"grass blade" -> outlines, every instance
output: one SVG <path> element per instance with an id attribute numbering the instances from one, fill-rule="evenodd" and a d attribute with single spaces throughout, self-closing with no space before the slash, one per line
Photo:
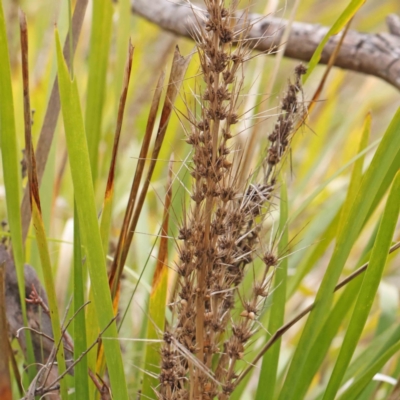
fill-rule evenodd
<path id="1" fill-rule="evenodd" d="M 343 320 L 350 310 L 350 308 L 356 299 L 362 280 L 356 279 L 346 287 L 344 292 L 335 305 L 320 332 L 311 351 L 304 368 L 300 372 L 299 385 L 297 389 L 297 396 L 301 397 L 305 395 L 307 390 L 325 357 L 331 343 L 338 331 Z M 339 232 L 347 218 L 361 181 L 364 156 L 357 159 L 354 165 L 348 190 L 346 199 L 342 207 L 340 217 L 335 225 L 338 225 L 335 233 Z M 367 145 L 370 131 L 371 116 L 368 114 L 365 120 L 358 152 L 361 153 Z M 326 239 L 316 246 L 320 247 L 324 241 L 330 243 L 331 242 Z"/>
<path id="2" fill-rule="evenodd" d="M 142 177 L 146 161 L 147 154 L 155 124 L 165 76 L 164 72 L 162 72 L 159 78 L 153 99 L 149 115 L 147 122 L 146 129 L 140 152 L 139 158 L 131 188 L 128 202 L 118 242 L 116 253 L 115 253 L 109 276 L 109 283 L 113 300 L 113 308 L 116 313 L 119 303 L 119 278 L 125 263 L 121 261 L 121 252 L 126 242 L 130 222 L 134 209 L 141 179 Z M 97 364 L 96 371 L 101 373 L 103 370 L 103 348 L 101 345 L 98 352 Z"/>
<path id="3" fill-rule="evenodd" d="M 59 88 L 57 79 L 55 79 L 51 92 L 43 124 L 38 141 L 36 150 L 37 170 L 38 181 L 40 186 L 51 147 L 60 110 Z M 77 0 L 73 16 L 72 23 L 73 49 L 75 51 L 82 27 L 84 18 L 86 11 L 88 0 Z M 21 207 L 23 240 L 25 241 L 29 228 L 31 215 L 30 210 L 30 204 L 29 191 L 25 190 Z M 69 63 L 70 51 L 68 36 L 64 45 L 64 57 Z"/>
<path id="4" fill-rule="evenodd" d="M 151 180 L 168 126 L 173 109 L 173 105 L 177 97 L 185 74 L 191 59 L 191 55 L 186 57 L 181 56 L 178 46 L 175 51 L 165 100 L 162 111 L 161 116 L 149 167 L 143 186 L 136 204 L 135 210 L 132 217 L 129 222 L 129 227 L 121 238 L 115 258 L 115 265 L 110 276 L 110 281 L 113 293 L 115 293 L 129 250 L 140 214 L 144 203 Z M 128 223 L 128 219 L 126 217 L 123 224 Z M 136 173 L 135 175 L 134 185 L 136 180 Z M 134 202 L 132 205 L 132 212 Z M 136 199 L 136 195 L 133 197 Z"/>
<path id="5" fill-rule="evenodd" d="M 339 400 L 355 400 L 361 392 L 371 381 L 374 375 L 382 369 L 382 368 L 392 356 L 400 350 L 400 341 L 390 348 L 384 353 L 361 375 L 356 378 L 354 382 L 339 398 Z"/>
<path id="6" fill-rule="evenodd" d="M 321 57 L 323 49 L 331 36 L 338 34 L 353 17 L 362 5 L 364 4 L 365 0 L 352 0 L 333 25 L 322 40 L 315 51 L 309 63 L 308 67 L 307 72 L 303 78 L 304 84 L 318 63 Z"/>
<path id="7" fill-rule="evenodd" d="M 369 265 L 363 279 L 362 285 L 357 300 L 354 311 L 350 320 L 350 324 L 348 329 L 323 399 L 333 399 L 336 395 L 356 347 L 372 306 L 386 263 L 390 246 L 398 218 L 400 205 L 399 201 L 400 193 L 400 173 L 398 173 L 395 179 L 387 201 L 378 232 L 375 244 L 373 248 Z"/>
<path id="8" fill-rule="evenodd" d="M 117 121 L 116 125 L 112 155 L 104 200 L 101 220 L 100 225 L 100 230 L 102 238 L 103 248 L 108 249 L 108 239 L 111 222 L 112 205 L 114 194 L 114 182 L 116 162 L 118 153 L 118 148 L 122 126 L 124 112 L 128 90 L 134 49 L 130 41 L 129 40 L 128 53 L 128 58 L 126 62 L 124 76 L 122 91 L 120 98 Z"/>
<path id="9" fill-rule="evenodd" d="M 289 321 L 280 327 L 271 337 L 268 341 L 261 349 L 256 356 L 248 366 L 241 372 L 236 381 L 237 385 L 241 384 L 245 380 L 247 376 L 252 370 L 254 365 L 256 364 L 275 342 L 277 340 L 286 332 L 300 320 L 311 312 L 316 304 L 314 303 L 309 306 L 299 313 Z M 359 268 L 346 278 L 344 279 L 335 286 L 334 291 L 335 292 L 347 285 L 352 281 L 365 272 L 368 266 L 368 263 L 366 263 Z M 400 242 L 395 243 L 397 244 L 392 245 L 389 251 L 389 255 L 400 248 Z"/>
<path id="10" fill-rule="evenodd" d="M 14 115 L 14 107 L 11 80 L 11 76 L 6 29 L 3 8 L 2 4 L 0 4 L 0 102 L 0 142 L 3 170 L 3 174 L 6 196 L 7 215 L 11 233 L 13 257 L 15 263 L 18 280 L 18 284 L 20 299 L 25 299 L 24 256 L 21 222 L 21 216 L 19 207 L 21 182 L 20 173 L 20 166 L 18 158 L 18 148 L 16 134 Z M 28 329 L 25 333 L 26 341 L 27 359 L 29 364 L 34 364 L 34 358 L 30 332 Z M 21 306 L 24 326 L 28 326 L 26 314 L 26 306 L 25 301 L 21 301 Z M 35 375 L 35 371 L 31 368 L 29 371 L 31 381 Z"/>
<path id="11" fill-rule="evenodd" d="M 274 398 L 275 387 L 277 379 L 277 373 L 280 351 L 281 339 L 278 339 L 268 352 L 264 355 L 262 364 L 256 396 L 256 400 L 269 400 Z M 270 314 L 270 318 L 268 328 L 268 332 L 275 332 L 284 323 L 284 319 L 286 299 L 286 289 L 288 258 L 284 257 L 277 267 L 275 272 L 274 283 L 273 302 Z M 283 182 L 281 188 L 280 205 L 279 246 L 278 250 L 279 256 L 283 256 L 287 252 L 288 240 L 288 227 L 287 223 L 288 217 L 288 201 L 286 184 Z"/>
<path id="12" fill-rule="evenodd" d="M 344 222 L 345 222 L 351 209 L 352 204 L 356 196 L 362 177 L 362 171 L 365 157 L 365 153 L 364 155 L 356 160 L 353 169 L 348 190 L 346 199 L 341 212 L 340 220 L 338 229 L 340 230 L 343 229 Z M 367 146 L 370 135 L 371 125 L 371 115 L 372 114 L 368 113 L 365 119 L 360 142 L 359 145 L 358 154 L 362 154 L 363 151 Z"/>
<path id="13" fill-rule="evenodd" d="M 289 268 L 294 264 L 296 267 L 294 275 L 288 280 L 288 287 L 287 294 L 288 298 L 291 298 L 301 284 L 304 277 L 310 272 L 326 251 L 337 234 L 337 228 L 340 216 L 341 208 L 337 210 L 338 206 L 330 205 L 329 203 L 328 210 L 323 210 L 323 220 L 317 216 L 313 223 L 317 226 L 314 231 L 322 229 L 321 233 L 317 231 L 313 237 L 307 236 L 304 237 L 304 243 L 314 243 L 318 241 L 313 248 L 310 249 L 306 255 L 299 254 L 299 256 L 295 255 L 289 259 Z M 321 236 L 324 240 L 317 241 Z M 309 229 L 310 231 L 313 227 L 311 225 Z M 327 221 L 329 225 L 325 226 Z"/>
<path id="14" fill-rule="evenodd" d="M 101 331 L 108 326 L 114 317 L 108 283 L 105 259 L 98 223 L 93 189 L 89 155 L 76 80 L 71 81 L 62 53 L 57 31 L 56 32 L 57 56 L 61 103 L 65 129 L 76 204 L 82 241 L 85 249 L 91 281 L 95 308 L 99 327 Z M 105 354 L 114 398 L 124 400 L 128 399 L 125 377 L 120 346 L 117 340 L 104 341 Z M 113 321 L 107 331 L 107 336 L 117 339 L 118 335 L 115 321 Z"/>
<path id="15" fill-rule="evenodd" d="M 2 357 L 0 357 L 0 398 L 4 400 L 12 400 L 12 391 L 8 359 L 9 348 L 8 343 L 9 342 L 5 306 L 5 263 L 1 263 L 0 266 L 0 354 L 2 354 Z"/>
<path id="16" fill-rule="evenodd" d="M 40 257 L 45 287 L 48 299 L 48 310 L 51 321 L 54 343 L 58 344 L 63 342 L 63 337 L 61 329 L 56 296 L 52 269 L 40 204 L 39 188 L 36 171 L 36 164 L 32 141 L 31 127 L 32 127 L 29 88 L 28 49 L 28 37 L 27 24 L 25 15 L 21 11 L 20 18 L 22 66 L 24 101 L 25 142 L 25 151 L 27 156 L 29 189 L 33 223 L 36 235 L 36 239 Z M 65 358 L 63 345 L 61 345 L 56 353 L 58 373 L 63 374 L 66 369 Z M 61 395 L 65 400 L 68 396 L 66 382 L 61 379 L 60 386 Z"/>
<path id="17" fill-rule="evenodd" d="M 116 62 L 114 71 L 115 89 L 116 93 L 115 94 L 117 98 L 120 94 L 119 91 L 123 84 L 124 76 L 124 64 L 126 57 L 126 43 L 130 35 L 131 21 L 132 17 L 131 10 L 130 0 L 120 0 L 117 5 L 118 21 L 117 27 Z"/>
<path id="18" fill-rule="evenodd" d="M 31 206 L 32 204 L 32 220 L 36 235 L 36 239 L 39 251 L 40 258 L 43 271 L 44 284 L 48 298 L 51 321 L 54 340 L 55 344 L 63 343 L 56 296 L 49 251 L 41 213 L 37 181 L 35 186 L 34 182 L 31 186 L 33 192 Z M 64 350 L 62 345 L 61 345 L 56 355 L 58 372 L 60 375 L 66 371 Z M 66 384 L 64 380 L 60 380 L 60 389 L 62 398 L 67 400 L 68 394 Z"/>
<path id="19" fill-rule="evenodd" d="M 292 214 L 290 217 L 290 221 L 294 221 L 308 206 L 310 206 L 317 196 L 321 194 L 322 192 L 328 185 L 330 183 L 344 172 L 348 168 L 353 165 L 353 163 L 359 159 L 364 157 L 367 152 L 371 150 L 375 147 L 380 143 L 381 139 L 378 139 L 372 143 L 359 153 L 343 166 L 340 168 L 331 176 L 316 188 L 314 190 L 302 203 Z"/>
<path id="20" fill-rule="evenodd" d="M 74 296 L 74 311 L 76 315 L 74 322 L 74 358 L 77 359 L 87 349 L 86 332 L 86 320 L 84 311 L 78 312 L 85 302 L 85 292 L 84 275 L 79 227 L 79 219 L 77 213 L 76 206 L 75 204 L 74 217 L 74 274 L 73 278 Z M 74 375 L 75 379 L 75 399 L 90 399 L 88 379 L 88 362 L 87 357 L 83 357 L 81 361 L 75 366 L 75 371 Z"/>
<path id="21" fill-rule="evenodd" d="M 355 375 L 360 376 L 365 373 L 369 366 L 370 366 L 371 360 L 374 362 L 392 346 L 400 341 L 400 326 L 393 325 L 392 327 L 388 329 L 383 333 L 372 340 L 368 347 L 356 358 L 354 360 L 347 369 L 345 374 L 344 381 L 348 380 L 355 376 Z"/>
<path id="22" fill-rule="evenodd" d="M 89 76 L 87 94 L 87 100 L 85 118 L 85 123 L 93 182 L 97 180 L 98 156 L 98 147 L 101 136 L 102 112 L 106 89 L 106 76 L 108 60 L 108 55 L 111 42 L 113 7 L 112 2 L 108 0 L 97 0 L 93 2 L 93 14 L 90 46 L 89 67 Z"/>
<path id="23" fill-rule="evenodd" d="M 304 397 L 314 377 L 324 360 L 325 356 L 329 349 L 330 344 L 337 334 L 343 320 L 349 312 L 356 299 L 362 280 L 362 276 L 358 276 L 349 283 L 333 308 L 320 332 L 310 353 L 310 355 L 305 364 L 303 371 L 299 372 L 301 376 L 297 387 L 296 394 L 300 398 Z"/>
<path id="24" fill-rule="evenodd" d="M 100 232 L 102 239 L 103 248 L 108 250 L 109 240 L 109 233 L 111 225 L 112 206 L 114 195 L 114 183 L 116 162 L 118 153 L 118 148 L 123 119 L 123 117 L 126 101 L 132 64 L 133 52 L 134 48 L 129 40 L 128 53 L 128 58 L 126 62 L 122 92 L 120 96 L 120 100 L 117 120 L 112 154 L 104 199 L 103 203 L 103 207 L 100 224 Z M 98 366 L 95 368 L 101 377 L 104 371 L 104 364 L 103 349 L 101 345 L 98 355 Z M 114 307 L 114 312 L 117 312 L 117 307 Z"/>
<path id="25" fill-rule="evenodd" d="M 164 207 L 163 223 L 161 231 L 161 236 L 159 249 L 156 266 L 153 277 L 152 286 L 152 290 L 150 295 L 146 338 L 150 340 L 155 339 L 160 339 L 160 333 L 164 332 L 165 326 L 165 315 L 167 295 L 168 277 L 168 235 L 169 213 L 172 195 L 172 162 L 170 162 L 170 169 L 165 198 Z M 144 398 L 152 398 L 154 395 L 154 389 L 159 383 L 158 379 L 153 378 L 152 375 L 161 373 L 159 366 L 161 363 L 160 344 L 151 343 L 146 346 L 145 369 L 151 373 L 145 373 L 143 380 L 143 394 Z"/>
<path id="26" fill-rule="evenodd" d="M 352 208 L 342 230 L 338 236 L 334 251 L 316 297 L 316 304 L 308 319 L 297 347 L 284 385 L 280 395 L 280 400 L 289 400 L 295 396 L 299 377 L 298 371 L 302 370 L 314 342 L 324 322 L 333 300 L 333 290 L 352 247 L 369 213 L 375 197 L 379 192 L 382 180 L 387 177 L 387 173 L 393 169 L 392 180 L 396 171 L 392 168 L 394 163 L 400 167 L 400 137 L 398 133 L 400 129 L 400 108 L 395 115 L 383 138 L 363 179 Z"/>
<path id="27" fill-rule="evenodd" d="M 110 276 L 110 285 L 113 294 L 116 289 L 113 289 L 114 286 L 115 276 L 117 272 L 122 266 L 120 266 L 121 262 L 120 258 L 122 250 L 125 245 L 127 233 L 129 228 L 129 224 L 132 217 L 141 179 L 143 174 L 144 168 L 154 126 L 156 121 L 157 113 L 160 101 L 165 77 L 165 73 L 163 71 L 159 78 L 153 98 L 147 122 L 146 129 L 140 152 L 139 158 L 135 172 L 134 178 L 132 184 L 128 202 L 125 213 L 122 227 L 118 242 L 117 250 L 111 267 Z"/>
<path id="28" fill-rule="evenodd" d="M 155 141 L 150 164 L 145 181 L 138 200 L 132 220 L 130 224 L 124 249 L 123 248 L 122 257 L 122 266 L 125 262 L 129 249 L 144 202 L 151 180 L 167 130 L 170 119 L 174 108 L 174 104 L 177 97 L 192 56 L 192 55 L 185 57 L 181 55 L 178 47 L 176 47 L 170 74 L 166 96 L 161 114 L 160 120 Z"/>

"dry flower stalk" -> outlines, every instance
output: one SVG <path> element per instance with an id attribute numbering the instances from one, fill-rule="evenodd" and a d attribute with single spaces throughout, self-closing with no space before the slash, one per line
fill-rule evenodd
<path id="1" fill-rule="evenodd" d="M 195 35 L 203 78 L 205 83 L 200 98 L 200 111 L 187 109 L 190 124 L 187 143 L 192 146 L 192 207 L 185 217 L 179 232 L 179 261 L 176 266 L 179 276 L 177 298 L 174 304 L 175 324 L 165 333 L 159 386 L 157 392 L 160 399 L 227 399 L 234 390 L 237 376 L 235 370 L 237 361 L 243 357 L 245 346 L 256 330 L 255 324 L 270 290 L 271 277 L 280 260 L 272 248 L 267 250 L 262 258 L 265 266 L 248 299 L 241 299 L 243 307 L 236 321 L 232 321 L 237 289 L 243 279 L 246 266 L 251 263 L 259 243 L 259 234 L 264 216 L 268 214 L 279 166 L 288 148 L 296 123 L 303 111 L 296 98 L 301 89 L 300 77 L 305 71 L 303 66 L 296 67 L 296 79 L 294 84 L 289 83 L 289 88 L 282 101 L 281 113 L 273 131 L 269 136 L 270 144 L 264 164 L 263 183 L 241 187 L 232 166 L 232 156 L 228 141 L 233 137 L 232 128 L 238 121 L 238 99 L 244 76 L 242 68 L 249 51 L 248 45 L 244 45 L 241 37 L 249 27 L 234 31 L 235 7 L 237 2 L 233 2 L 227 7 L 224 0 L 204 0 L 207 12 L 199 23 Z M 233 41 L 239 44 L 233 48 Z"/>

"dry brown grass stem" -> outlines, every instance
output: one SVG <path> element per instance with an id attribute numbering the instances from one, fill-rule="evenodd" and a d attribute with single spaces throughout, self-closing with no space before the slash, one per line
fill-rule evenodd
<path id="1" fill-rule="evenodd" d="M 242 24 L 239 32 L 233 30 L 237 1 L 225 6 L 225 1 L 205 0 L 207 14 L 195 15 L 198 25 L 193 35 L 196 41 L 204 83 L 197 86 L 194 93 L 200 93 L 200 99 L 193 109 L 187 103 L 187 143 L 192 146 L 191 175 L 193 179 L 191 194 L 192 205 L 189 212 L 185 213 L 178 237 L 182 242 L 178 247 L 179 257 L 176 267 L 179 276 L 173 310 L 176 321 L 174 325 L 168 328 L 162 350 L 162 361 L 158 394 L 161 399 L 228 399 L 235 386 L 237 362 L 243 358 L 246 344 L 258 328 L 257 319 L 270 292 L 271 278 L 278 263 L 278 257 L 272 248 L 265 251 L 262 257 L 265 267 L 259 274 L 249 298 L 241 298 L 237 289 L 242 282 L 248 265 L 252 263 L 255 252 L 259 246 L 259 234 L 264 217 L 268 215 L 277 176 L 283 157 L 287 152 L 296 122 L 303 110 L 296 98 L 301 91 L 301 76 L 305 71 L 303 66 L 296 67 L 295 83 L 289 83 L 288 89 L 282 100 L 281 111 L 273 131 L 269 137 L 270 143 L 265 160 L 262 183 L 249 184 L 250 176 L 245 180 L 247 187 L 240 181 L 240 171 L 231 167 L 235 158 L 241 157 L 240 152 L 232 152 L 230 141 L 233 137 L 234 126 L 240 119 L 238 98 L 244 82 L 243 64 L 249 59 L 250 43 L 241 40 L 249 26 Z M 243 310 L 233 313 L 236 297 L 241 301 Z M 178 343 L 185 351 L 180 350 L 172 343 Z M 234 40 L 238 45 L 233 48 Z"/>
<path id="2" fill-rule="evenodd" d="M 47 108 L 36 149 L 36 159 L 38 160 L 37 169 L 38 183 L 40 185 L 47 161 L 51 146 L 61 106 L 60 102 L 59 93 L 58 80 L 55 78 L 53 85 Z M 68 33 L 65 43 L 63 53 L 66 61 L 69 65 L 70 55 L 70 49 L 69 38 L 72 36 L 73 40 L 72 50 L 75 52 L 85 16 L 88 0 L 77 0 L 72 19 L 72 35 Z M 30 203 L 30 196 L 29 189 L 26 187 L 21 207 L 23 239 L 25 240 L 28 234 L 31 216 Z"/>
<path id="3" fill-rule="evenodd" d="M 154 96 L 143 142 L 131 189 L 128 205 L 125 214 L 122 228 L 112 266 L 109 280 L 110 285 L 113 289 L 113 294 L 115 294 L 127 257 L 137 224 L 149 187 L 150 183 L 167 129 L 173 109 L 173 104 L 177 96 L 191 58 L 191 56 L 186 57 L 182 57 L 177 46 L 175 51 L 165 99 L 162 110 L 154 145 L 151 156 L 151 159 L 143 185 L 139 192 L 140 183 L 143 176 L 147 155 L 160 101 L 164 79 L 164 73 L 161 74 Z"/>

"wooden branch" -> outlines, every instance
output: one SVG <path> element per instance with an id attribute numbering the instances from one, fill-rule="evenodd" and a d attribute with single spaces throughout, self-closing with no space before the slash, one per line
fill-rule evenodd
<path id="1" fill-rule="evenodd" d="M 395 15 L 390 15 L 387 20 L 390 33 L 369 34 L 350 30 L 347 34 L 343 44 L 335 61 L 335 66 L 345 69 L 379 77 L 400 90 L 400 18 Z M 174 3 L 170 0 L 132 0 L 131 6 L 132 12 L 143 17 L 164 29 L 181 36 L 191 38 L 195 28 L 196 21 L 202 20 L 204 13 L 202 9 L 186 1 L 181 3 Z M 323 26 L 298 22 L 293 22 L 284 56 L 304 61 L 309 61 L 316 48 L 329 29 Z M 283 19 L 255 14 L 250 14 L 248 20 L 253 25 L 247 39 L 254 39 L 254 49 L 264 52 L 278 51 L 278 45 L 283 34 L 287 21 Z M 339 34 L 329 40 L 322 54 L 321 63 L 326 64 L 340 38 Z M 242 13 L 238 12 L 238 27 L 242 23 L 241 18 Z"/>

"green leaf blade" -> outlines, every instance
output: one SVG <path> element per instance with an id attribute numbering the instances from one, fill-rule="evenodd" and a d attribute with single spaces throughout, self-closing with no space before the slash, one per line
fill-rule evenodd
<path id="1" fill-rule="evenodd" d="M 20 164 L 18 158 L 18 148 L 15 123 L 14 110 L 14 104 L 11 81 L 11 75 L 7 37 L 3 7 L 0 3 L 0 105 L 0 142 L 2 161 L 8 222 L 11 234 L 13 256 L 16 267 L 20 299 L 25 299 L 25 293 L 24 263 L 25 259 L 22 232 L 20 206 L 21 189 Z M 27 359 L 30 365 L 34 364 L 35 362 L 30 332 L 26 329 L 25 334 L 26 339 Z M 28 326 L 25 301 L 21 301 L 21 306 L 24 326 Z M 32 367 L 28 370 L 31 381 L 34 379 L 36 372 Z"/>
<path id="2" fill-rule="evenodd" d="M 152 288 L 149 301 L 149 316 L 147 324 L 147 339 L 152 342 L 156 339 L 160 339 L 160 335 L 165 331 L 165 314 L 167 298 L 168 276 L 168 269 L 167 265 L 168 257 L 168 240 L 169 210 L 171 205 L 172 191 L 172 160 L 170 166 L 170 172 L 164 204 L 164 212 L 160 243 L 156 267 L 153 277 Z M 151 398 L 154 394 L 154 389 L 160 382 L 151 375 L 159 375 L 160 371 L 159 366 L 162 362 L 160 351 L 161 346 L 151 342 L 146 348 L 145 366 L 146 370 L 150 370 L 151 374 L 145 373 L 143 380 L 143 396 Z"/>
<path id="3" fill-rule="evenodd" d="M 62 343 L 62 334 L 56 296 L 52 269 L 46 235 L 39 205 L 32 196 L 32 221 L 35 229 L 37 242 L 43 273 L 45 287 L 48 298 L 50 316 L 54 340 L 55 343 Z M 57 361 L 58 375 L 65 373 L 66 367 L 64 349 L 61 344 L 56 355 Z M 65 381 L 62 379 L 60 383 L 60 391 L 63 399 L 67 399 L 68 395 L 67 387 Z"/>
<path id="4" fill-rule="evenodd" d="M 74 216 L 74 292 L 74 312 L 77 313 L 74 322 L 74 356 L 76 360 L 87 348 L 86 333 L 86 324 L 85 311 L 81 309 L 78 313 L 79 308 L 83 306 L 84 302 L 85 287 L 83 266 L 79 228 L 79 222 L 75 205 Z M 88 379 L 88 361 L 86 356 L 75 366 L 75 391 L 76 399 L 90 399 Z"/>
<path id="5" fill-rule="evenodd" d="M 87 137 L 93 181 L 97 180 L 98 156 L 98 148 L 101 137 L 102 113 L 106 90 L 106 80 L 108 60 L 108 54 L 110 49 L 112 28 L 113 6 L 111 1 L 107 0 L 97 0 L 93 2 L 93 18 L 90 45 L 89 68 L 89 74 L 85 120 L 85 125 Z"/>
<path id="6" fill-rule="evenodd" d="M 331 377 L 323 399 L 326 400 L 334 398 L 339 388 L 357 345 L 371 309 L 386 263 L 390 246 L 395 229 L 398 217 L 400 205 L 400 171 L 396 177 L 389 195 L 378 232 L 376 241 L 373 248 L 369 265 L 365 273 L 361 288 L 349 326 Z"/>
<path id="7" fill-rule="evenodd" d="M 382 180 L 385 179 L 389 181 L 393 180 L 395 174 L 400 167 L 400 109 L 398 109 L 382 139 L 370 165 L 364 176 L 350 212 L 337 238 L 337 242 L 326 272 L 317 294 L 314 307 L 308 318 L 295 352 L 282 390 L 279 399 L 286 400 L 295 398 L 300 376 L 298 372 L 303 368 L 315 340 L 329 313 L 333 300 L 333 291 L 353 245 L 368 217 L 371 213 L 371 206 L 376 203 L 376 198 L 383 196 L 384 192 L 380 190 Z"/>
<path id="8" fill-rule="evenodd" d="M 114 317 L 107 276 L 105 258 L 97 218 L 91 172 L 89 154 L 82 113 L 80 107 L 78 90 L 76 81 L 71 82 L 66 64 L 63 58 L 59 39 L 56 31 L 56 37 L 58 68 L 58 73 L 62 111 L 64 122 L 71 171 L 82 242 L 85 248 L 89 271 L 91 279 L 92 289 L 99 329 L 103 330 L 112 321 Z M 117 340 L 118 336 L 115 320 L 107 330 L 106 334 L 113 340 L 104 340 L 104 349 L 114 398 L 124 400 L 128 399 L 126 383 L 120 346 Z"/>
<path id="9" fill-rule="evenodd" d="M 288 258 L 284 256 L 289 242 L 288 235 L 288 200 L 286 184 L 282 182 L 281 190 L 279 234 L 280 235 L 278 249 L 279 256 L 285 257 L 280 262 L 275 271 L 273 301 L 268 328 L 268 332 L 275 332 L 283 325 L 284 319 L 286 299 L 287 281 Z M 263 357 L 262 365 L 259 380 L 256 396 L 256 400 L 273 400 L 277 378 L 278 365 L 280 353 L 281 339 L 279 339 Z"/>
<path id="10" fill-rule="evenodd" d="M 310 61 L 308 66 L 307 71 L 303 78 L 304 84 L 308 78 L 319 62 L 324 48 L 330 37 L 335 35 L 339 33 L 345 26 L 354 16 L 361 6 L 364 4 L 365 0 L 352 0 L 333 25 L 324 37 L 318 46 L 313 55 Z"/>
<path id="11" fill-rule="evenodd" d="M 393 355 L 400 351 L 400 341 L 391 347 L 376 360 L 365 372 L 356 378 L 354 382 L 339 398 L 339 400 L 355 400 L 361 392 L 371 381 L 375 374 L 379 372 L 381 369 Z"/>
<path id="12" fill-rule="evenodd" d="M 338 230 L 342 229 L 343 225 L 346 220 L 351 209 L 352 204 L 357 194 L 362 177 L 362 172 L 365 155 L 363 152 L 367 147 L 371 129 L 371 115 L 372 114 L 368 113 L 365 119 L 360 142 L 359 145 L 358 154 L 363 154 L 363 156 L 359 158 L 355 161 L 351 177 L 346 199 L 341 212 L 340 220 Z"/>
<path id="13" fill-rule="evenodd" d="M 306 394 L 307 390 L 311 383 L 314 376 L 317 372 L 327 353 L 330 345 L 338 331 L 343 320 L 356 300 L 362 279 L 358 277 L 346 287 L 344 291 L 330 313 L 316 340 L 304 367 L 300 373 L 299 385 L 297 389 L 297 394 L 300 398 Z M 362 171 L 364 159 L 364 155 L 355 161 L 346 198 L 342 206 L 339 215 L 335 216 L 334 232 L 331 231 L 332 235 L 332 239 L 342 229 L 342 225 L 346 220 L 350 211 L 359 187 L 362 176 Z M 370 132 L 371 122 L 371 115 L 367 113 L 361 135 L 361 138 L 358 150 L 358 155 L 362 154 L 367 146 Z M 324 238 L 316 247 L 325 249 L 330 242 L 324 234 Z M 321 254 L 312 261 L 320 260 Z"/>

